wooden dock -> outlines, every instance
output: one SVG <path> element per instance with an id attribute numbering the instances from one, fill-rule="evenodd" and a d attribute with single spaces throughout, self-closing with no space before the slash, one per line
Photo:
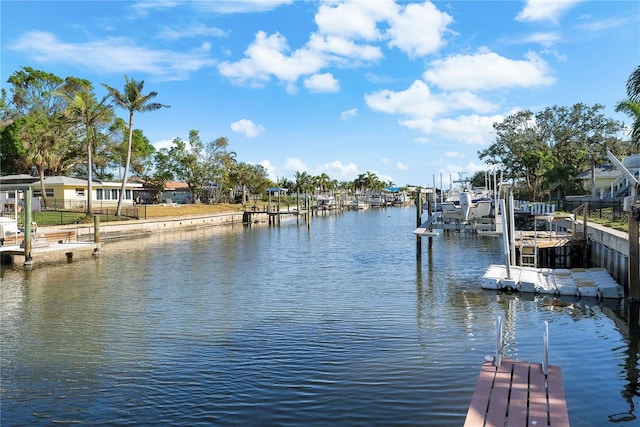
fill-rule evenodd
<path id="1" fill-rule="evenodd" d="M 548 374 L 544 375 L 541 364 L 504 359 L 499 366 L 495 366 L 493 360 L 484 361 L 465 421 L 464 427 L 503 426 L 523 427 L 530 426 L 569 426 L 568 414 L 561 369 L 557 366 L 549 366 Z"/>
<path id="2" fill-rule="evenodd" d="M 525 427 L 529 426 L 570 427 L 561 369 L 561 367 L 548 365 L 548 345 L 549 339 L 548 322 L 545 322 L 543 338 L 543 352 L 542 363 L 534 363 L 502 359 L 502 318 L 498 317 L 496 324 L 496 345 L 495 356 L 486 356 L 483 363 L 466 417 L 464 427 Z"/>

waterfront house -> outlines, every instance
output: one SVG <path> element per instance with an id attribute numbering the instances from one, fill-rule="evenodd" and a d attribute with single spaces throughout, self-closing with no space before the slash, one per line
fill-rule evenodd
<path id="1" fill-rule="evenodd" d="M 45 177 L 44 183 L 45 191 L 49 207 L 62 209 L 80 210 L 86 208 L 87 196 L 87 180 L 62 176 Z M 42 192 L 39 177 L 24 174 L 20 175 L 12 175 L 0 177 L 0 201 L 2 210 L 12 210 L 15 203 L 15 192 L 23 192 L 30 188 L 32 189 L 33 199 L 32 207 L 35 212 L 41 209 Z M 97 206 L 116 206 L 121 189 L 121 182 L 92 181 L 92 188 L 91 201 Z M 123 200 L 123 205 L 131 205 L 135 202 L 133 190 L 142 186 L 137 183 L 127 183 Z M 18 200 L 25 196 L 19 195 Z"/>

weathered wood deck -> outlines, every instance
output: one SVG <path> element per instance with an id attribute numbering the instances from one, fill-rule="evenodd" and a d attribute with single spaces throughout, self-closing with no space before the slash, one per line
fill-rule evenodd
<path id="1" fill-rule="evenodd" d="M 499 367 L 495 367 L 493 361 L 484 361 L 465 421 L 464 427 L 484 427 L 494 426 L 521 427 L 532 426 L 569 427 L 569 421 L 561 369 L 557 366 L 549 366 L 547 376 L 543 372 L 541 364 L 503 359 Z"/>

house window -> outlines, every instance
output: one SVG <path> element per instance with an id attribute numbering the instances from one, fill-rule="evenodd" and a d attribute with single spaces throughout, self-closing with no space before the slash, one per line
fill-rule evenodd
<path id="1" fill-rule="evenodd" d="M 96 190 L 96 200 L 103 200 L 104 198 L 103 189 L 99 188 L 97 189 Z"/>
<path id="2" fill-rule="evenodd" d="M 75 188 L 76 197 L 85 197 L 85 189 L 83 188 Z"/>
<path id="3" fill-rule="evenodd" d="M 119 191 L 116 189 L 111 189 L 111 199 L 115 200 L 119 199 L 118 198 Z"/>
<path id="4" fill-rule="evenodd" d="M 54 190 L 51 188 L 46 188 L 45 191 L 46 197 L 54 197 Z M 33 192 L 33 197 L 42 197 L 42 193 L 40 189 L 34 189 Z"/>
<path id="5" fill-rule="evenodd" d="M 129 200 L 133 199 L 132 198 L 131 190 L 127 189 L 126 191 L 125 189 L 125 199 Z"/>

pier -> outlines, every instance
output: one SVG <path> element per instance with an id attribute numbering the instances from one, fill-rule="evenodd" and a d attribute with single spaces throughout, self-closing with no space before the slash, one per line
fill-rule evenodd
<path id="1" fill-rule="evenodd" d="M 541 363 L 533 363 L 502 358 L 502 318 L 498 317 L 496 324 L 496 349 L 495 356 L 485 356 L 465 421 L 464 427 L 531 426 L 568 427 L 569 421 L 561 367 L 548 365 L 548 343 L 549 339 L 548 326 L 546 321 L 543 336 L 543 351 Z"/>

